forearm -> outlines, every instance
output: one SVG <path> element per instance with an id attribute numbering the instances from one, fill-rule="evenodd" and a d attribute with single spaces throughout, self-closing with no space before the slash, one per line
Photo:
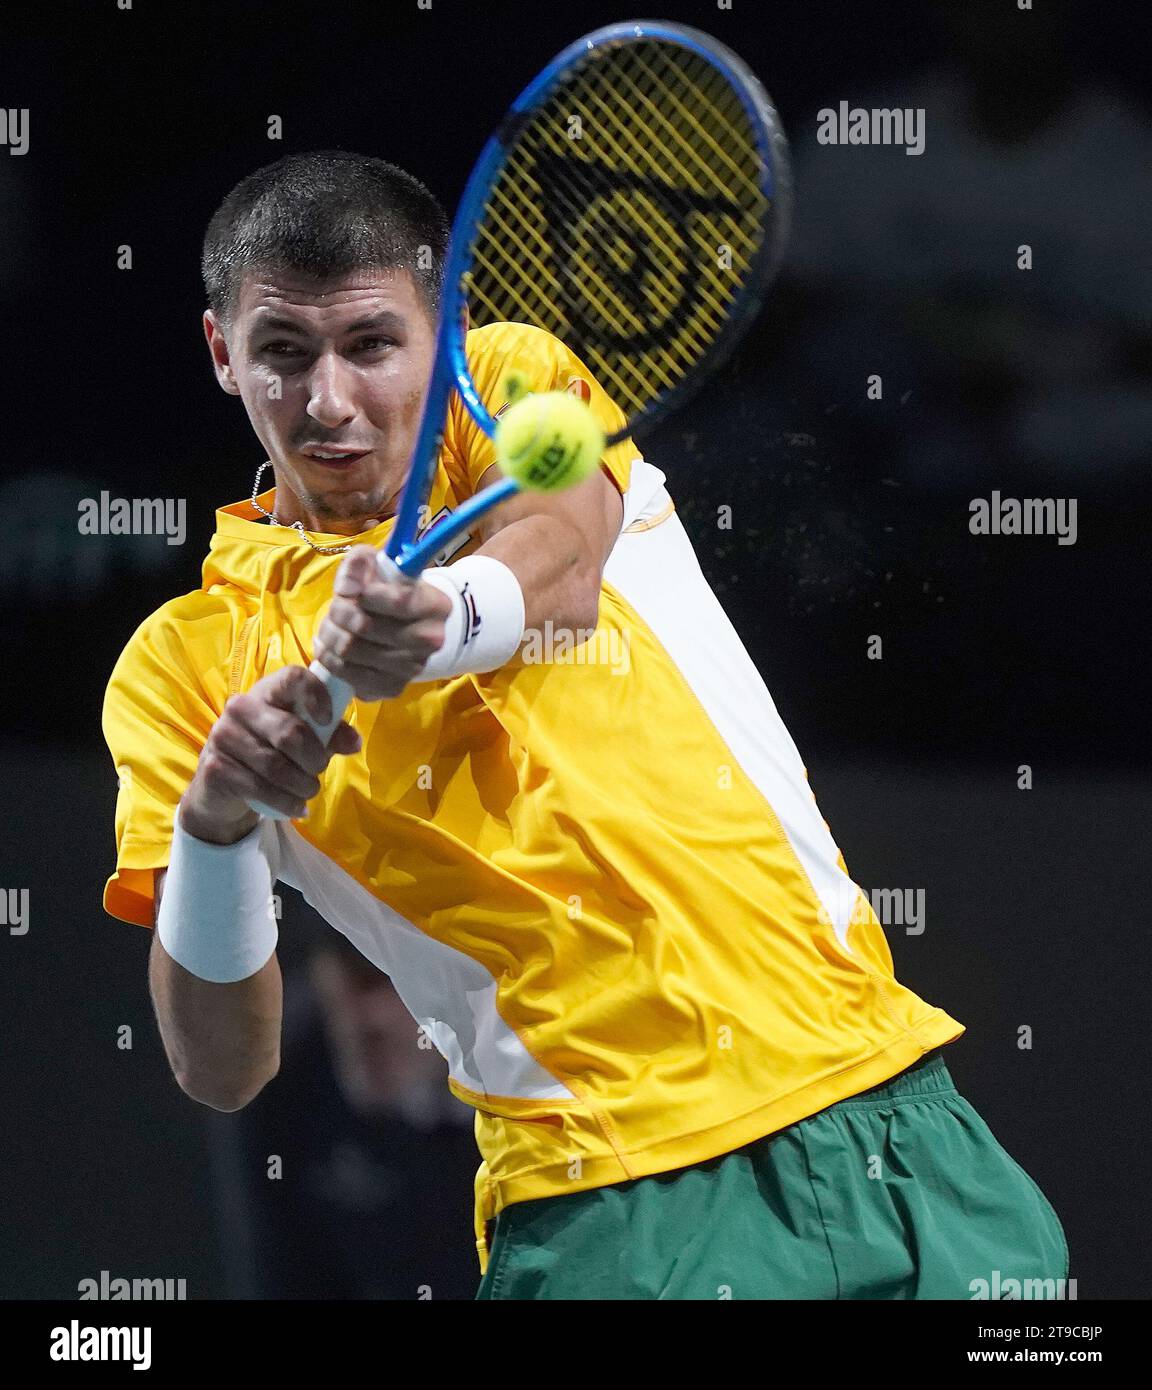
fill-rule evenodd
<path id="1" fill-rule="evenodd" d="M 282 1018 L 282 980 L 276 953 L 250 978 L 231 983 L 212 983 L 190 973 L 169 956 L 158 936 L 154 934 L 149 963 L 150 988 L 160 1033 L 172 1071 L 181 1089 L 193 1099 L 216 1110 L 234 1111 L 248 1104 L 278 1072 Z"/>
<path id="2" fill-rule="evenodd" d="M 164 1047 L 177 1082 L 190 1097 L 217 1110 L 239 1110 L 251 1100 L 278 1071 L 282 1007 L 282 984 L 275 948 L 277 934 L 271 914 L 272 871 L 251 840 L 246 851 L 248 873 L 236 873 L 227 846 L 238 844 L 249 814 L 234 822 L 202 817 L 182 801 L 173 843 L 172 868 L 157 873 L 154 939 L 149 964 L 151 994 Z M 213 845 L 216 858 L 207 867 L 186 856 L 195 845 Z M 263 912 L 256 918 L 252 908 L 263 899 Z"/>
<path id="3" fill-rule="evenodd" d="M 573 487 L 557 493 L 520 493 L 484 517 L 480 524 L 480 545 L 476 553 L 498 559 L 513 572 L 524 595 L 526 630 L 542 632 L 548 622 L 556 629 L 591 631 L 598 623 L 602 570 L 619 534 L 623 516 L 623 497 L 603 469 Z M 481 488 L 504 476 L 495 465 L 480 478 Z"/>
<path id="4" fill-rule="evenodd" d="M 547 621 L 554 628 L 591 630 L 597 625 L 601 567 L 572 527 L 548 515 L 531 515 L 513 521 L 483 543 L 475 553 L 497 559 L 508 566 L 520 584 L 524 597 L 526 631 L 542 631 Z"/>
<path id="5" fill-rule="evenodd" d="M 260 678 L 248 692 L 230 697 L 209 735 L 191 782 L 177 809 L 168 868 L 155 872 L 154 938 L 149 961 L 150 989 L 163 1044 L 176 1079 L 187 1095 L 218 1110 L 236 1110 L 247 1104 L 279 1070 L 283 987 L 276 952 L 278 933 L 272 904 L 278 857 L 276 835 L 258 830 L 259 818 L 249 807 L 256 800 L 288 816 L 303 815 L 332 757 L 358 751 L 361 737 L 345 722 L 339 722 L 326 746 L 317 737 L 313 724 L 326 724 L 332 713 L 329 694 L 319 678 L 302 666 L 289 666 Z"/>

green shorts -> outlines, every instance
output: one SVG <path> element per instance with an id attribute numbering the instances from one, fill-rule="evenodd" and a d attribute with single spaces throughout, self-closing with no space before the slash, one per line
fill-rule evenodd
<path id="1" fill-rule="evenodd" d="M 735 1151 L 686 1168 L 566 1195 L 509 1205 L 495 1219 L 489 1263 L 477 1299 L 712 1300 L 1067 1298 L 1068 1250 L 1060 1221 L 1037 1185 L 1004 1150 L 971 1105 L 958 1094 L 938 1049 L 893 1079 Z"/>

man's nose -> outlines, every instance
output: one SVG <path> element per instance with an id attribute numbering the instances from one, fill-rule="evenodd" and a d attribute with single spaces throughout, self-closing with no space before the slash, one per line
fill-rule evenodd
<path id="1" fill-rule="evenodd" d="M 352 398 L 352 373 L 337 353 L 323 353 L 314 363 L 310 374 L 308 412 L 319 423 L 330 429 L 335 429 L 348 422 L 356 414 Z"/>

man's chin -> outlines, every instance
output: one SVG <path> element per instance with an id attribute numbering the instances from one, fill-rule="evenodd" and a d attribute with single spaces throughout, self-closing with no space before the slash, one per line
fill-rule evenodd
<path id="1" fill-rule="evenodd" d="M 351 535 L 372 529 L 391 514 L 381 500 L 366 497 L 351 508 L 336 510 L 329 508 L 315 510 L 315 515 L 319 525 L 316 529 Z"/>
<path id="2" fill-rule="evenodd" d="M 368 529 L 392 514 L 389 490 L 378 487 L 349 490 L 313 492 L 304 499 L 310 515 L 319 523 L 315 529 L 351 534 Z"/>

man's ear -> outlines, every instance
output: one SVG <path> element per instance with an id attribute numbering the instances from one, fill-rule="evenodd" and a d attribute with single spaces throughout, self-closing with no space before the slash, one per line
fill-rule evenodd
<path id="1" fill-rule="evenodd" d="M 239 395 L 239 388 L 230 361 L 229 349 L 222 326 L 213 310 L 209 309 L 203 314 L 203 328 L 211 357 L 216 378 L 221 388 L 230 394 Z"/>

